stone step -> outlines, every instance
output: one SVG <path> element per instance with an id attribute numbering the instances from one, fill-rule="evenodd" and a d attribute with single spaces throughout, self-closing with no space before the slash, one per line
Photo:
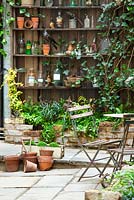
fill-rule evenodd
<path id="1" fill-rule="evenodd" d="M 0 140 L 5 140 L 5 138 L 4 133 L 1 133 L 0 131 Z"/>

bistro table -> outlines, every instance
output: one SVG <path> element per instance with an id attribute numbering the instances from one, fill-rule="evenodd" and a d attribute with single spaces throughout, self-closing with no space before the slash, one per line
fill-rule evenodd
<path id="1" fill-rule="evenodd" d="M 104 114 L 104 116 L 108 117 L 119 118 L 123 119 L 123 125 L 124 127 L 122 139 L 119 147 L 117 148 L 112 149 L 108 149 L 109 154 L 110 152 L 111 158 L 109 159 L 113 160 L 114 163 L 114 165 L 115 163 L 113 172 L 119 169 L 121 169 L 123 161 L 124 154 L 125 155 L 129 155 L 131 160 L 132 156 L 133 154 L 134 156 L 134 139 L 132 139 L 132 143 L 130 147 L 127 147 L 126 144 L 128 136 L 129 130 L 129 128 L 130 124 L 134 124 L 134 113 L 121 113 L 119 114 Z"/>

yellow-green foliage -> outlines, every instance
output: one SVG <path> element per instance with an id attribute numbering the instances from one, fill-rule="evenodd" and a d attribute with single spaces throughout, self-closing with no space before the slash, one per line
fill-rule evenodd
<path id="1" fill-rule="evenodd" d="M 22 92 L 17 90 L 18 85 L 19 86 L 22 86 L 22 83 L 17 83 L 16 80 L 17 74 L 17 70 L 12 68 L 9 68 L 7 73 L 4 77 L 4 83 L 2 84 L 7 84 L 8 86 L 8 95 L 10 102 L 10 107 L 12 114 L 17 115 L 21 116 L 20 115 L 22 110 L 22 103 L 23 103 L 21 99 L 21 96 Z"/>

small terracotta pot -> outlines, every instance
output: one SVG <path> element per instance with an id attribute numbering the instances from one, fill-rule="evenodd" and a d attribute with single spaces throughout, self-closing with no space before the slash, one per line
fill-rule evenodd
<path id="1" fill-rule="evenodd" d="M 28 157 L 23 157 L 23 161 L 25 164 L 26 159 L 27 160 L 36 164 L 37 164 L 37 156 L 26 156 Z"/>
<path id="2" fill-rule="evenodd" d="M 48 44 L 43 44 L 43 54 L 45 55 L 49 55 L 50 49 L 50 45 Z"/>
<path id="3" fill-rule="evenodd" d="M 52 156 L 54 151 L 53 150 L 41 149 L 40 150 L 40 155 L 43 156 Z"/>
<path id="4" fill-rule="evenodd" d="M 53 160 L 52 156 L 38 156 L 39 169 L 42 171 L 49 170 L 51 167 L 52 169 L 53 164 Z"/>
<path id="5" fill-rule="evenodd" d="M 6 156 L 4 157 L 5 163 L 6 171 L 11 172 L 13 172 L 18 171 L 19 167 L 19 161 L 20 157 L 17 155 L 9 155 L 11 156 Z"/>
<path id="6" fill-rule="evenodd" d="M 24 162 L 24 170 L 25 174 L 27 172 L 33 172 L 37 171 L 37 164 L 34 163 L 27 160 Z"/>
<path id="7" fill-rule="evenodd" d="M 24 27 L 24 17 L 17 17 L 17 27 L 21 29 L 22 28 Z"/>
<path id="8" fill-rule="evenodd" d="M 31 19 L 33 23 L 33 27 L 34 29 L 38 28 L 39 22 L 39 18 L 37 17 L 31 17 Z"/>
<path id="9" fill-rule="evenodd" d="M 26 157 L 28 157 L 37 156 L 37 152 L 25 152 L 21 154 L 20 158 L 22 159 Z"/>

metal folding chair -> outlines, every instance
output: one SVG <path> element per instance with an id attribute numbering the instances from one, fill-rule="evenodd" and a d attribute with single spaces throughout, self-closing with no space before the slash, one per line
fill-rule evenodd
<path id="1" fill-rule="evenodd" d="M 111 156 L 111 158 L 110 158 L 113 162 L 114 163 L 114 167 L 113 172 L 114 172 L 121 169 L 124 163 L 128 161 L 132 162 L 133 160 L 134 162 L 134 139 L 133 137 L 131 145 L 127 146 L 126 144 L 128 136 L 129 130 L 129 126 L 132 124 L 134 124 L 134 119 L 129 119 L 131 118 L 131 114 L 129 115 L 130 114 L 126 115 L 126 117 L 124 121 L 124 131 L 122 140 L 119 147 L 117 148 L 111 149 L 113 148 L 109 148 L 108 151 Z M 130 158 L 126 158 L 124 162 L 124 156 L 128 156 Z M 134 114 L 133 115 L 134 117 Z"/>
<path id="2" fill-rule="evenodd" d="M 104 176 L 105 176 L 104 173 L 110 161 L 111 161 L 110 156 L 111 155 L 105 155 L 105 156 L 101 158 L 97 158 L 98 155 L 101 149 L 106 150 L 112 145 L 115 144 L 119 145 L 121 141 L 121 139 L 111 140 L 112 141 L 102 140 L 101 139 L 91 142 L 90 142 L 83 144 L 81 142 L 78 135 L 77 124 L 77 120 L 81 118 L 87 117 L 91 117 L 93 121 L 93 113 L 91 108 L 90 105 L 84 105 L 82 106 L 76 106 L 67 108 L 67 110 L 69 114 L 71 120 L 74 133 L 75 137 L 77 138 L 78 144 L 81 148 L 81 149 L 85 154 L 89 160 L 89 164 L 85 169 L 78 180 L 79 181 L 83 178 L 91 177 L 96 176 L 98 175 L 99 177 Z M 97 169 L 98 173 L 98 174 L 91 176 L 84 176 L 87 171 L 91 166 L 95 167 Z M 103 159 L 108 159 L 108 161 L 104 166 L 103 168 L 98 166 L 96 162 L 100 160 L 105 160 Z M 88 152 L 89 147 L 90 148 L 95 148 L 96 150 L 94 155 L 93 158 L 91 158 Z"/>

